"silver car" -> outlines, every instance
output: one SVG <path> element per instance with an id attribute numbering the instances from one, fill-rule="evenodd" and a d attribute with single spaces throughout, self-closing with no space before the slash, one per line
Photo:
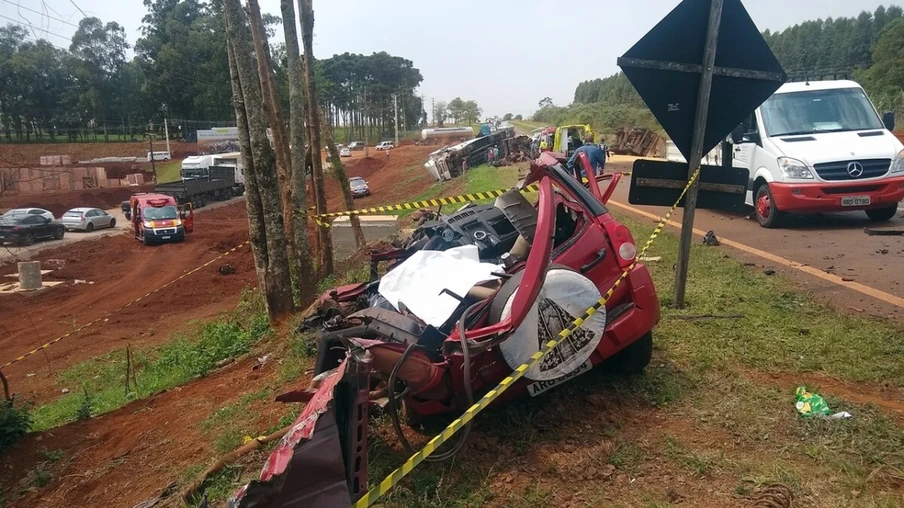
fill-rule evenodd
<path id="1" fill-rule="evenodd" d="M 2 217 L 7 218 L 11 218 L 15 216 L 28 215 L 39 215 L 51 220 L 51 221 L 55 220 L 53 213 L 45 209 L 37 208 L 18 208 L 9 210 L 2 215 Z"/>
<path id="2" fill-rule="evenodd" d="M 67 230 L 79 230 L 91 232 L 96 229 L 103 228 L 112 228 L 116 226 L 116 221 L 114 217 L 103 210 L 96 208 L 92 208 L 82 207 L 69 210 L 62 217 L 62 223 Z"/>

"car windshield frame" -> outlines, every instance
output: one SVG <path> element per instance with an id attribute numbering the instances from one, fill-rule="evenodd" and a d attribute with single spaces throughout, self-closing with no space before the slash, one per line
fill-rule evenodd
<path id="1" fill-rule="evenodd" d="M 68 211 L 63 214 L 63 217 L 81 217 L 85 215 L 86 215 L 87 211 Z"/>
<path id="2" fill-rule="evenodd" d="M 778 137 L 836 132 L 849 132 L 885 129 L 881 119 L 864 91 L 857 87 L 808 90 L 775 94 L 764 102 L 760 109 L 764 131 L 770 137 Z M 793 117 L 788 113 L 796 113 Z"/>
<path id="3" fill-rule="evenodd" d="M 179 213 L 177 207 L 173 205 L 167 205 L 159 207 L 147 207 L 143 212 L 144 216 L 144 220 L 174 220 L 179 218 Z M 166 215 L 162 215 L 164 210 L 167 210 L 172 209 L 172 216 Z M 160 211 L 160 215 L 151 212 L 157 212 Z"/>

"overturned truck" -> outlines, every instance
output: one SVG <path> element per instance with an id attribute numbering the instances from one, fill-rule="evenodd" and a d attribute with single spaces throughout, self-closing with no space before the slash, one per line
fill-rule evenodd
<path id="1" fill-rule="evenodd" d="M 278 401 L 308 403 L 267 461 L 258 479 L 239 489 L 229 503 L 232 507 L 289 506 L 346 507 L 365 493 L 367 486 L 368 414 L 376 406 L 388 411 L 400 443 L 411 451 L 401 427 L 403 421 L 411 426 L 438 415 L 458 415 L 502 381 L 612 289 L 604 308 L 584 320 L 581 326 L 500 395 L 497 403 L 526 395 L 538 395 L 597 366 L 623 373 L 640 372 L 651 359 L 652 329 L 659 319 L 659 303 L 648 269 L 636 260 L 635 241 L 627 228 L 608 213 L 605 203 L 619 177 L 613 175 L 606 193 L 593 181 L 588 188 L 567 174 L 561 161 L 546 153 L 531 165 L 530 173 L 520 186 L 500 196 L 493 205 L 470 205 L 446 215 L 425 216 L 407 241 L 372 255 L 371 281 L 336 288 L 321 296 L 318 309 L 303 325 L 319 331 L 315 376 L 310 386 L 278 396 Z M 467 438 L 467 426 L 450 448 L 429 458 L 441 460 L 454 455 Z M 539 197 L 534 206 L 519 189 L 538 183 Z"/>
<path id="2" fill-rule="evenodd" d="M 485 135 L 450 146 L 445 146 L 430 154 L 424 166 L 428 173 L 437 181 L 448 180 L 459 176 L 468 168 L 475 167 L 488 162 L 487 152 L 490 147 L 498 146 L 502 152 L 502 156 L 509 156 L 509 141 L 515 133 L 510 129 L 504 129 L 495 131 Z"/>

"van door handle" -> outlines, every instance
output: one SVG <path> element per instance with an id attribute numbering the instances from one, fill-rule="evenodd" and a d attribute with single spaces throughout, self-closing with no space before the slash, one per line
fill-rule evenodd
<path id="1" fill-rule="evenodd" d="M 583 274 L 592 269 L 603 260 L 605 259 L 606 253 L 606 247 L 600 249 L 597 253 L 596 258 L 588 263 L 581 266 L 579 271 Z"/>

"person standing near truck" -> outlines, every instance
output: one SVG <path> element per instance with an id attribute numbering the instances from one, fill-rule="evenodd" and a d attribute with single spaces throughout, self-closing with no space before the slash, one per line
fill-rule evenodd
<path id="1" fill-rule="evenodd" d="M 579 176 L 575 166 L 575 162 L 580 153 L 584 152 L 587 156 L 594 172 L 594 176 L 603 172 L 605 168 L 606 157 L 603 151 L 599 146 L 594 143 L 594 136 L 591 132 L 584 136 L 584 144 L 576 149 L 567 162 L 567 166 L 569 170 L 574 171 L 576 176 Z M 582 179 L 584 177 L 591 178 L 585 172 L 585 168 L 581 168 L 579 175 Z"/>

